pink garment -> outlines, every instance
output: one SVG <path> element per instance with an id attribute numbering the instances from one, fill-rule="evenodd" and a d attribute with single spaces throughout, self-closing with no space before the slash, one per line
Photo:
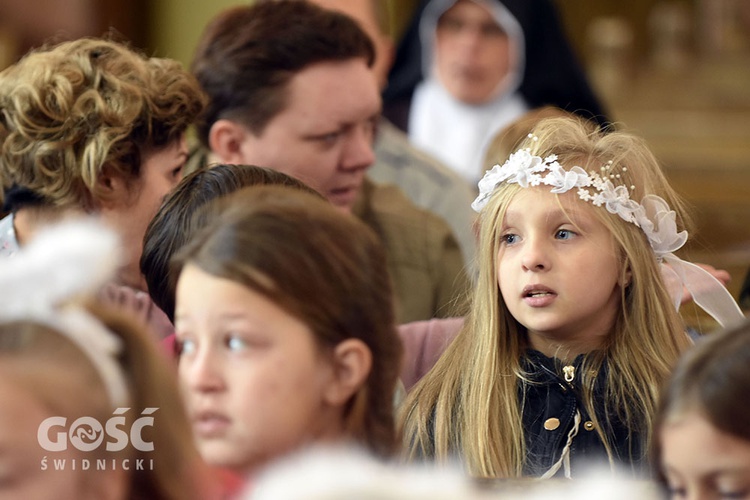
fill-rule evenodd
<path id="1" fill-rule="evenodd" d="M 173 333 L 163 339 L 160 344 L 166 354 L 176 360 L 177 359 L 176 344 L 176 337 Z"/>
<path id="2" fill-rule="evenodd" d="M 401 378 L 407 392 L 429 371 L 458 333 L 463 325 L 464 318 L 459 317 L 455 318 L 439 318 L 428 320 L 412 322 L 400 325 L 398 329 L 404 348 L 404 355 Z"/>

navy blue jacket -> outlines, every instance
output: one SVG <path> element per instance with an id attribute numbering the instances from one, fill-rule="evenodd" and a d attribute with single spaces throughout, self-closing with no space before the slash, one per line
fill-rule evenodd
<path id="1" fill-rule="evenodd" d="M 570 449 L 571 467 L 573 474 L 590 464 L 607 467 L 608 462 L 606 450 L 592 421 L 582 404 L 580 374 L 583 355 L 577 357 L 567 368 L 572 375 L 570 383 L 565 379 L 564 364 L 537 351 L 529 350 L 524 360 L 524 368 L 534 375 L 531 383 L 519 383 L 519 393 L 523 406 L 522 414 L 527 452 L 524 474 L 530 476 L 541 476 L 559 459 L 571 431 L 574 427 L 574 418 L 577 410 L 581 417 L 579 427 Z M 609 438 L 618 467 L 642 469 L 641 456 L 643 451 L 636 433 L 630 438 L 626 425 L 614 414 L 606 415 L 603 402 L 595 405 L 597 421 L 605 428 L 604 432 Z M 594 390 L 594 401 L 603 401 L 607 369 L 605 365 L 601 370 L 596 380 Z M 563 476 L 562 467 L 555 476 Z"/>
<path id="2" fill-rule="evenodd" d="M 523 368 L 532 376 L 528 382 L 519 382 L 519 399 L 522 405 L 522 417 L 525 437 L 526 459 L 523 468 L 524 477 L 539 477 L 545 474 L 560 458 L 574 424 L 576 410 L 581 417 L 577 434 L 573 438 L 570 450 L 571 475 L 574 479 L 592 465 L 600 468 L 610 469 L 606 449 L 582 403 L 580 380 L 580 372 L 583 355 L 577 357 L 572 364 L 572 380 L 566 381 L 564 371 L 565 365 L 559 360 L 548 357 L 538 351 L 528 350 L 522 361 Z M 627 428 L 616 414 L 606 414 L 603 403 L 595 404 L 597 421 L 603 426 L 612 450 L 616 471 L 639 477 L 645 477 L 649 474 L 648 463 L 643 458 L 643 450 L 637 430 L 630 436 Z M 595 402 L 603 400 L 607 366 L 599 371 L 594 389 Z M 424 458 L 433 458 L 434 449 L 420 449 L 419 454 Z M 561 466 L 554 477 L 564 477 L 564 470 Z"/>

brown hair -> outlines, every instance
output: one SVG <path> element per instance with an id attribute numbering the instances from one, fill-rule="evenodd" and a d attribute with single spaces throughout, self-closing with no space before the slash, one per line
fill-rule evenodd
<path id="1" fill-rule="evenodd" d="M 85 38 L 31 51 L 17 63 L 0 73 L 0 175 L 5 189 L 22 187 L 25 199 L 52 206 L 89 208 L 91 201 L 105 197 L 96 183 L 105 168 L 110 168 L 127 180 L 138 178 L 144 153 L 153 148 L 160 148 L 178 139 L 203 110 L 206 100 L 196 80 L 175 61 L 146 57 L 122 44 L 104 39 Z"/>
<path id="2" fill-rule="evenodd" d="M 149 293 L 155 304 L 165 312 L 170 319 L 174 321 L 174 300 L 176 276 L 169 274 L 169 267 L 172 256 L 201 228 L 206 225 L 208 214 L 203 209 L 212 200 L 234 192 L 244 187 L 256 185 L 279 185 L 301 190 L 320 196 L 317 192 L 300 181 L 278 171 L 250 165 L 219 164 L 192 173 L 184 178 L 167 197 L 150 223 L 144 235 L 143 250 L 140 262 L 140 267 L 148 286 Z"/>
<path id="3" fill-rule="evenodd" d="M 189 263 L 212 275 L 233 281 L 261 294 L 306 324 L 312 331 L 322 349 L 331 349 L 345 339 L 356 338 L 364 342 L 372 353 L 372 368 L 364 384 L 353 397 L 345 414 L 346 429 L 349 435 L 380 456 L 390 454 L 396 447 L 393 407 L 394 390 L 398 377 L 402 346 L 396 332 L 390 282 L 383 247 L 373 232 L 359 220 L 342 213 L 318 196 L 277 186 L 259 186 L 244 189 L 220 200 L 223 210 L 176 257 L 176 272 Z"/>
<path id="4" fill-rule="evenodd" d="M 294 0 L 257 1 L 251 6 L 238 6 L 222 12 L 208 24 L 196 49 L 191 69 L 210 98 L 210 102 L 198 127 L 198 135 L 203 143 L 207 145 L 210 128 L 217 121 L 224 118 L 235 120 L 247 126 L 254 134 L 259 135 L 271 119 L 285 108 L 288 83 L 295 74 L 315 63 L 363 58 L 371 67 L 375 56 L 373 44 L 356 22 L 344 14 L 324 9 L 304 1 Z"/>
<path id="5" fill-rule="evenodd" d="M 700 339 L 695 347 L 688 351 L 679 362 L 665 389 L 661 400 L 657 428 L 674 419 L 680 418 L 685 413 L 695 411 L 705 417 L 711 424 L 722 432 L 750 442 L 750 408 L 747 404 L 747 396 L 750 392 L 750 321 L 746 321 L 738 326 Z"/>
<path id="6" fill-rule="evenodd" d="M 129 447 L 115 455 L 119 459 L 129 459 L 132 465 L 129 484 L 130 498 L 177 499 L 202 498 L 208 486 L 197 450 L 193 446 L 192 434 L 183 409 L 173 372 L 147 334 L 120 313 L 92 304 L 87 307 L 90 313 L 121 341 L 122 345 L 117 361 L 128 386 L 130 410 L 124 414 L 128 429 L 145 408 L 158 408 L 153 414 L 153 427 L 143 427 L 143 441 L 153 443 L 153 452 L 143 452 Z M 31 319 L 0 323 L 0 373 L 20 383 L 22 387 L 33 392 L 52 413 L 68 418 L 69 422 L 83 416 L 93 417 L 103 424 L 113 415 L 113 407 L 99 373 L 85 353 L 65 335 L 52 326 L 40 324 Z M 112 457 L 101 445 L 96 458 Z M 143 470 L 135 470 L 135 460 L 141 460 L 144 465 Z"/>

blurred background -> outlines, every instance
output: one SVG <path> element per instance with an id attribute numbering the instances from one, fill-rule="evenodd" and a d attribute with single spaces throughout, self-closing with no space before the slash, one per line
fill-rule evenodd
<path id="1" fill-rule="evenodd" d="M 645 137 L 668 172 L 673 183 L 693 207 L 697 229 L 689 248 L 689 258 L 729 270 L 733 277 L 730 290 L 736 298 L 750 264 L 750 0 L 555 0 L 565 29 L 610 117 L 622 126 Z M 7 66 L 32 47 L 51 41 L 115 32 L 150 55 L 175 58 L 187 66 L 200 33 L 208 19 L 226 7 L 236 4 L 237 0 L 0 0 L 0 68 Z M 381 0 L 389 3 L 394 37 L 397 42 L 419 0 Z M 696 311 L 695 322 L 703 321 Z"/>

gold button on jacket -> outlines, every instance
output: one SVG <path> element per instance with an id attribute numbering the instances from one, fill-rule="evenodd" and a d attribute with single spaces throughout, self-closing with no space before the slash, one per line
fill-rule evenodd
<path id="1" fill-rule="evenodd" d="M 557 429 L 560 425 L 560 420 L 557 418 L 548 418 L 544 423 L 544 428 L 549 431 L 550 431 Z"/>

